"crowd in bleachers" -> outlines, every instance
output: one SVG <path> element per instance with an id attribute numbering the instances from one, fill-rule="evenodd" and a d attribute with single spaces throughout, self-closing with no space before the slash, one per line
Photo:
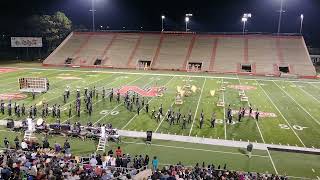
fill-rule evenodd
<path id="1" fill-rule="evenodd" d="M 193 167 L 187 166 L 183 166 L 181 162 L 176 165 L 163 165 L 159 169 L 159 162 L 156 156 L 150 159 L 148 155 L 141 155 L 131 156 L 127 154 L 119 147 L 113 151 L 112 149 L 102 155 L 98 154 L 93 154 L 88 157 L 80 157 L 71 155 L 71 149 L 70 144 L 66 140 L 62 148 L 57 142 L 52 149 L 46 138 L 42 143 L 42 146 L 38 145 L 31 148 L 24 148 L 19 145 L 17 138 L 15 140 L 16 145 L 14 149 L 10 149 L 9 142 L 5 137 L 4 142 L 5 147 L 4 151 L 0 152 L 0 165 L 1 179 L 26 180 L 53 180 L 66 179 L 75 180 L 80 179 L 93 180 L 100 179 L 104 180 L 113 179 L 132 179 L 134 176 L 147 169 L 152 169 L 152 173 L 150 173 L 149 179 L 153 180 L 190 179 L 194 179 L 213 180 L 217 179 L 225 180 L 229 179 L 234 180 L 284 180 L 289 179 L 285 176 L 280 176 L 276 175 L 250 172 L 228 170 L 226 163 L 223 167 L 219 165 L 217 167 L 212 164 L 206 165 L 203 161 L 202 165 L 197 164 Z"/>
<path id="2" fill-rule="evenodd" d="M 27 180 L 51 180 L 68 179 L 73 180 L 82 179 L 91 180 L 101 179 L 105 180 L 110 179 L 130 179 L 144 169 L 149 163 L 149 157 L 147 156 L 137 155 L 132 157 L 128 154 L 123 153 L 119 146 L 114 152 L 111 150 L 102 155 L 98 154 L 91 155 L 90 157 L 79 157 L 70 155 L 64 150 L 56 153 L 55 148 L 43 148 L 42 146 L 36 149 L 27 149 L 27 151 L 23 150 L 20 148 L 11 149 L 7 148 L 0 152 L 0 169 L 1 175 L 0 179 Z M 44 141 L 43 146 L 47 146 L 46 141 Z"/>
<path id="3" fill-rule="evenodd" d="M 226 163 L 223 168 L 219 165 L 218 167 L 212 164 L 205 166 L 205 163 L 203 162 L 202 166 L 197 163 L 194 167 L 188 167 L 184 166 L 180 163 L 173 165 L 165 166 L 160 170 L 155 170 L 152 175 L 149 179 L 155 180 L 159 179 L 164 180 L 181 180 L 185 179 L 208 180 L 287 180 L 288 178 L 284 176 L 280 176 L 271 174 L 266 174 L 249 172 L 239 171 L 235 171 L 227 170 Z"/>

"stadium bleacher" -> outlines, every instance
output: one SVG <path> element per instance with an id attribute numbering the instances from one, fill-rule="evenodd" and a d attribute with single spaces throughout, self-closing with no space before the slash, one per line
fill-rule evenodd
<path id="1" fill-rule="evenodd" d="M 96 59 L 102 60 L 97 65 L 102 68 L 108 67 L 136 69 L 139 61 L 149 62 L 150 68 L 160 70 L 172 70 L 187 71 L 190 63 L 201 63 L 201 71 L 205 71 L 219 73 L 240 73 L 258 75 L 268 75 L 279 76 L 282 74 L 290 74 L 302 77 L 315 77 L 316 73 L 304 41 L 303 37 L 299 36 L 246 35 L 223 35 L 172 33 L 136 33 L 114 32 L 74 32 L 69 35 L 53 53 L 44 61 L 44 65 L 64 66 L 67 59 L 73 59 L 68 66 L 97 67 Z"/>

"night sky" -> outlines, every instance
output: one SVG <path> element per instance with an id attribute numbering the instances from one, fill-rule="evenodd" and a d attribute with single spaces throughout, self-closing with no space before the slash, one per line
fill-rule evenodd
<path id="1" fill-rule="evenodd" d="M 166 15 L 165 24 L 165 29 L 175 31 L 184 30 L 184 15 L 191 12 L 194 16 L 191 18 L 190 27 L 192 31 L 203 32 L 242 32 L 242 26 L 241 18 L 244 13 L 252 13 L 253 17 L 248 21 L 248 31 L 253 32 L 267 32 L 276 33 L 277 29 L 280 6 L 280 0 L 192 0 L 194 1 L 185 0 L 181 1 L 173 0 L 95 0 L 96 8 L 96 28 L 109 26 L 110 30 L 122 29 L 123 25 L 128 30 L 139 30 L 142 26 L 144 31 L 159 31 L 161 28 L 161 14 Z M 8 1 L 2 1 L 0 15 L 0 21 L 2 24 L 0 28 L 0 32 L 14 34 L 15 31 L 20 28 L 20 22 L 25 18 L 33 14 L 51 14 L 58 10 L 63 12 L 73 21 L 73 25 L 83 25 L 91 29 L 91 15 L 89 11 L 91 8 L 91 0 L 12 0 Z M 304 36 L 308 44 L 316 47 L 320 47 L 320 25 L 319 21 L 320 15 L 320 0 L 284 0 L 284 10 L 286 11 L 283 15 L 282 28 L 281 32 L 290 33 L 298 33 L 300 26 L 300 14 L 304 13 Z"/>

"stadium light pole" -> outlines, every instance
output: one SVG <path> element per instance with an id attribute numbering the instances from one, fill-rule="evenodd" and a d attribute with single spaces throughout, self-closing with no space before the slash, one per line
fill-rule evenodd
<path id="1" fill-rule="evenodd" d="M 246 24 L 246 23 L 248 20 L 248 19 L 252 17 L 252 14 L 250 13 L 247 13 L 243 14 L 243 16 L 241 20 L 243 23 L 243 36 L 245 34 Z"/>
<path id="2" fill-rule="evenodd" d="M 161 17 L 162 27 L 161 25 L 162 29 L 161 31 L 164 31 L 164 22 L 165 16 L 163 14 Z"/>
<path id="3" fill-rule="evenodd" d="M 187 33 L 188 29 L 188 23 L 190 20 L 190 18 L 189 17 L 185 17 L 185 23 L 186 29 L 185 30 Z"/>
<path id="4" fill-rule="evenodd" d="M 91 0 L 91 6 L 92 6 L 90 11 L 92 12 L 92 31 L 95 32 L 95 10 L 96 12 L 94 4 L 94 0 Z"/>
<path id="5" fill-rule="evenodd" d="M 280 35 L 281 27 L 282 16 L 283 10 L 283 1 L 285 0 L 280 0 L 280 9 L 279 16 L 278 25 L 278 29 L 277 34 Z"/>
<path id="6" fill-rule="evenodd" d="M 190 16 L 191 17 L 194 15 L 190 13 L 186 14 L 185 16 L 186 30 L 187 33 L 188 29 L 188 24 L 190 20 Z"/>
<path id="7" fill-rule="evenodd" d="M 247 20 L 248 19 L 244 17 L 242 18 L 243 26 L 243 36 L 245 33 L 245 27 Z"/>
<path id="8" fill-rule="evenodd" d="M 300 21 L 300 34 L 302 34 L 303 26 L 304 16 L 302 13 L 300 16 L 301 23 Z"/>

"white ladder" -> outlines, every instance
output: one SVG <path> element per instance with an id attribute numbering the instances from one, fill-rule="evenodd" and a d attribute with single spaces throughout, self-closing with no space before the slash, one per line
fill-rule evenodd
<path id="1" fill-rule="evenodd" d="M 97 150 L 95 151 L 100 151 L 105 152 L 105 148 L 107 144 L 107 138 L 105 137 L 100 137 L 99 140 L 99 142 L 97 146 Z"/>
<path id="2" fill-rule="evenodd" d="M 32 131 L 30 131 L 26 130 L 24 134 L 24 139 L 29 141 L 33 138 L 32 135 Z"/>

